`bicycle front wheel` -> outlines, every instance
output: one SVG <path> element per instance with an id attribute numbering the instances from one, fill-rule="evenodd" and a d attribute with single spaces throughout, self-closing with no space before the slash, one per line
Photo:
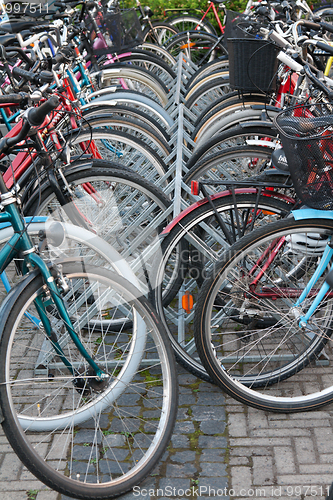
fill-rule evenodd
<path id="1" fill-rule="evenodd" d="M 2 425 L 9 442 L 26 467 L 37 477 L 51 488 L 79 499 L 106 499 L 120 494 L 131 488 L 144 478 L 156 464 L 166 447 L 174 425 L 177 407 L 177 388 L 174 360 L 162 326 L 148 303 L 129 282 L 103 269 L 94 268 L 82 270 L 81 265 L 63 263 L 63 275 L 69 289 L 61 294 L 78 338 L 94 361 L 109 376 L 103 381 L 97 380 L 91 368 L 71 339 L 45 291 L 40 275 L 32 273 L 9 295 L 2 325 L 0 349 L 1 367 L 1 403 L 4 420 Z M 54 334 L 72 368 L 72 372 L 67 369 L 53 348 L 43 329 L 33 328 L 24 313 L 35 313 L 36 300 L 42 303 L 51 323 Z M 124 328 L 113 332 L 113 321 L 119 322 L 119 317 L 123 318 Z M 25 415 L 30 425 L 23 425 Z"/>
<path id="2" fill-rule="evenodd" d="M 332 357 L 332 341 L 333 293 L 329 292 L 314 313 L 306 326 L 300 327 L 301 318 L 307 312 L 325 279 L 325 272 L 301 304 L 295 305 L 317 268 L 318 260 L 322 255 L 333 234 L 333 221 L 322 219 L 296 221 L 292 218 L 271 224 L 250 234 L 231 247 L 207 279 L 201 290 L 196 306 L 194 322 L 194 333 L 197 347 L 202 363 L 215 382 L 233 397 L 245 404 L 264 410 L 284 412 L 306 411 L 321 407 L 333 400 L 333 378 L 329 367 Z"/>

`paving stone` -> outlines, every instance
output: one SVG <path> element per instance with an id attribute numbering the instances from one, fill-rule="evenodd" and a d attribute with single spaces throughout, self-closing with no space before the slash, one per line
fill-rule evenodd
<path id="1" fill-rule="evenodd" d="M 179 421 L 175 423 L 174 434 L 189 434 L 194 432 L 195 430 L 195 428 L 192 422 L 193 421 Z"/>
<path id="2" fill-rule="evenodd" d="M 226 426 L 226 422 L 222 421 L 211 420 L 207 421 L 205 420 L 200 423 L 200 430 L 205 434 L 211 435 L 218 434 L 222 434 L 224 431 Z"/>
<path id="3" fill-rule="evenodd" d="M 175 464 L 167 464 L 166 471 L 166 477 L 187 477 L 191 478 L 197 471 L 196 467 L 194 465 L 190 464 L 177 465 Z"/>
<path id="4" fill-rule="evenodd" d="M 91 458 L 98 458 L 99 456 L 99 450 L 95 448 L 92 451 L 91 446 L 87 446 L 75 445 L 73 449 L 73 455 L 72 455 L 74 460 L 88 460 Z"/>
<path id="5" fill-rule="evenodd" d="M 275 465 L 278 473 L 296 473 L 296 469 L 292 449 L 289 447 L 284 447 L 274 447 L 274 451 Z"/>
<path id="6" fill-rule="evenodd" d="M 324 453 L 333 453 L 333 438 L 332 429 L 321 428 L 317 428 L 313 430 L 316 438 L 316 442 L 319 454 Z"/>
<path id="7" fill-rule="evenodd" d="M 229 449 L 229 452 L 230 456 L 250 457 L 255 456 L 262 456 L 262 455 L 266 456 L 273 453 L 271 448 L 260 446 L 254 446 L 252 447 L 233 447 Z"/>
<path id="8" fill-rule="evenodd" d="M 269 423 L 269 427 L 272 428 L 281 428 L 285 429 L 290 428 L 309 428 L 326 427 L 330 427 L 330 422 L 326 420 L 322 419 L 317 419 L 313 420 L 300 420 L 296 421 L 292 420 L 280 420 L 270 421 Z"/>
<path id="9" fill-rule="evenodd" d="M 253 457 L 253 484 L 256 485 L 263 486 L 269 484 L 273 484 L 274 478 L 272 457 L 268 456 L 264 457 L 263 455 L 259 457 Z"/>
<path id="10" fill-rule="evenodd" d="M 319 474 L 317 473 L 324 474 L 329 473 L 333 474 L 333 464 L 313 464 L 313 463 L 310 465 L 300 465 L 299 467 L 299 471 L 301 474 L 304 473 Z"/>
<path id="11" fill-rule="evenodd" d="M 288 438 L 268 438 L 253 437 L 249 438 L 244 438 L 230 439 L 230 443 L 231 447 L 238 446 L 250 446 L 254 447 L 259 446 L 280 446 L 287 445 L 291 446 L 291 439 L 287 437 Z"/>
<path id="12" fill-rule="evenodd" d="M 218 490 L 223 490 L 228 487 L 228 481 L 227 477 L 221 477 L 217 478 L 211 477 L 200 477 L 198 484 L 198 492 L 200 496 L 219 497 Z"/>
<path id="13" fill-rule="evenodd" d="M 332 480 L 332 474 L 311 474 L 309 469 L 309 474 L 282 475 L 278 475 L 277 478 L 278 484 L 285 485 L 317 485 L 317 486 L 321 485 L 326 486 L 331 484 Z M 311 466 L 308 467 L 311 468 Z"/>
<path id="14" fill-rule="evenodd" d="M 31 490 L 38 490 L 36 491 L 42 490 L 46 486 L 41 482 L 37 480 L 33 481 L 28 480 L 23 482 L 17 481 L 0 481 L 0 490 L 1 494 L 0 497 L 2 500 L 2 492 L 9 491 L 22 491 L 22 487 L 23 488 L 25 492 Z M 15 500 L 15 496 L 14 499 Z"/>
<path id="15" fill-rule="evenodd" d="M 216 463 L 203 462 L 202 464 L 201 462 L 201 469 L 200 476 L 203 477 L 219 477 L 226 476 L 226 464 Z"/>
<path id="16" fill-rule="evenodd" d="M 267 429 L 256 429 L 251 432 L 251 436 L 256 437 L 285 437 L 286 435 L 286 430 L 282 428 L 283 429 L 279 429 L 269 428 Z M 312 436 L 310 430 L 302 428 L 291 428 L 289 429 L 288 430 L 288 436 L 293 437 L 300 436 L 304 436 L 308 437 Z"/>
<path id="17" fill-rule="evenodd" d="M 264 412 L 257 410 L 253 408 L 248 408 L 247 419 L 250 430 L 254 429 L 267 428 L 268 426 L 268 420 L 267 416 Z"/>
<path id="18" fill-rule="evenodd" d="M 0 473 L 0 481 L 12 481 L 16 479 L 19 475 L 23 466 L 21 462 L 17 456 L 13 453 L 8 453 L 4 458 L 1 464 Z"/>
<path id="19" fill-rule="evenodd" d="M 191 483 L 190 479 L 176 478 L 161 478 L 159 481 L 158 489 L 162 489 L 163 491 L 162 495 L 164 496 L 165 495 L 169 496 L 169 492 L 173 493 L 175 492 L 174 496 L 179 496 L 179 490 L 186 490 L 190 488 L 191 484 Z"/>
<path id="20" fill-rule="evenodd" d="M 36 500 L 58 500 L 59 496 L 60 496 L 58 492 L 53 491 L 49 491 L 43 490 L 45 491 L 40 491 L 37 495 Z"/>
<path id="21" fill-rule="evenodd" d="M 188 393 L 184 393 L 186 394 L 180 394 L 179 397 L 179 406 L 196 404 L 196 396 L 193 396 L 195 395 Z"/>
<path id="22" fill-rule="evenodd" d="M 193 375 L 188 373 L 178 374 L 178 381 L 179 385 L 185 385 L 187 386 L 195 383 L 199 380 Z M 200 383 L 200 385 L 199 388 L 201 385 Z"/>
<path id="23" fill-rule="evenodd" d="M 228 421 L 228 432 L 230 437 L 240 437 L 247 436 L 246 416 L 243 414 L 234 414 L 229 416 Z"/>
<path id="24" fill-rule="evenodd" d="M 193 409 L 193 420 L 199 421 L 203 421 L 220 420 L 225 421 L 225 417 L 226 419 L 224 408 L 219 406 L 195 406 Z"/>
<path id="25" fill-rule="evenodd" d="M 222 449 L 223 450 L 213 449 L 206 449 L 204 450 L 203 450 L 200 456 L 200 462 L 224 462 L 225 458 L 225 454 L 226 450 Z"/>
<path id="26" fill-rule="evenodd" d="M 219 436 L 217 437 L 206 436 L 200 435 L 198 441 L 198 447 L 201 448 L 226 448 L 227 446 L 227 439 L 224 437 Z"/>
<path id="27" fill-rule="evenodd" d="M 306 463 L 311 464 L 315 463 L 316 458 L 314 446 L 314 440 L 310 438 L 303 437 L 301 438 L 295 438 L 295 446 L 297 459 L 299 463 Z"/>
<path id="28" fill-rule="evenodd" d="M 233 457 L 229 458 L 229 465 L 249 465 L 249 459 L 246 457 Z"/>
<path id="29" fill-rule="evenodd" d="M 197 398 L 196 404 L 199 405 L 212 405 L 217 406 L 226 404 L 225 403 L 225 397 L 223 393 L 214 393 L 213 397 L 211 392 L 205 392 L 201 393 L 198 393 Z"/>
<path id="30" fill-rule="evenodd" d="M 88 444 L 96 443 L 100 444 L 104 435 L 100 432 L 95 433 L 95 430 L 84 429 L 80 429 L 77 433 L 74 438 L 74 442 L 75 444 L 84 443 L 90 443 Z"/>
<path id="31" fill-rule="evenodd" d="M 179 448 L 188 448 L 190 444 L 189 439 L 187 436 L 179 434 L 180 435 L 174 434 L 171 439 L 171 443 L 172 447 L 176 449 Z"/>
<path id="32" fill-rule="evenodd" d="M 1 500 L 27 500 L 27 495 L 26 491 L 18 491 L 12 490 L 14 491 L 8 491 L 2 492 L 1 496 Z M 57 497 L 55 497 L 55 500 L 57 500 Z"/>
<path id="33" fill-rule="evenodd" d="M 110 423 L 106 414 L 102 414 L 99 418 L 99 427 L 102 429 L 106 429 L 108 428 Z M 81 425 L 82 428 L 86 428 L 95 429 L 96 423 L 94 419 L 91 419 L 86 422 L 82 424 Z"/>
<path id="34" fill-rule="evenodd" d="M 233 467 L 231 470 L 231 486 L 234 490 L 238 491 L 241 489 L 247 489 L 252 487 L 252 478 L 251 471 L 250 467 L 246 467 L 242 466 L 244 467 Z"/>
<path id="35" fill-rule="evenodd" d="M 195 451 L 184 451 L 182 452 L 178 452 L 171 456 L 171 460 L 174 462 L 184 463 L 185 462 L 193 462 L 195 459 L 196 454 Z"/>

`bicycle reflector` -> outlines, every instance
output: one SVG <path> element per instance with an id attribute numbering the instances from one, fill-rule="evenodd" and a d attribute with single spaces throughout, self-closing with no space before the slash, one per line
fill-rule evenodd
<path id="1" fill-rule="evenodd" d="M 187 290 L 184 295 L 182 297 L 182 307 L 188 315 L 190 313 L 193 308 L 193 297 Z"/>
<path id="2" fill-rule="evenodd" d="M 191 181 L 191 194 L 193 195 L 197 195 L 195 196 L 199 195 L 199 182 L 197 181 Z"/>

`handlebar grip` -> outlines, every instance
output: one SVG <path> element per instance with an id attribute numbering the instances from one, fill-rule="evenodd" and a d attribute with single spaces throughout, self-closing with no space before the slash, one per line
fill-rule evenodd
<path id="1" fill-rule="evenodd" d="M 321 28 L 321 24 L 309 21 L 303 20 L 298 24 L 312 30 L 319 31 Z"/>
<path id="2" fill-rule="evenodd" d="M 45 119 L 46 116 L 59 105 L 59 101 L 58 97 L 54 96 L 52 96 L 52 97 L 39 107 L 37 108 L 33 108 L 28 111 L 28 115 L 27 117 L 29 122 L 31 126 L 38 126 L 42 124 Z"/>
<path id="3" fill-rule="evenodd" d="M 286 40 L 279 34 L 275 31 L 273 31 L 269 33 L 269 38 L 282 48 L 286 48 L 291 47 L 290 43 Z"/>
<path id="4" fill-rule="evenodd" d="M 302 71 L 303 67 L 303 66 L 298 63 L 292 58 L 283 52 L 281 51 L 277 56 L 278 59 L 294 71 L 299 73 L 300 72 Z"/>
<path id="5" fill-rule="evenodd" d="M 12 74 L 15 78 L 19 77 L 22 78 L 27 81 L 32 81 L 34 80 L 36 75 L 31 71 L 24 70 L 18 67 L 14 67 L 12 70 Z"/>
<path id="6" fill-rule="evenodd" d="M 307 76 L 317 87 L 318 88 L 325 93 L 328 98 L 331 99 L 333 95 L 333 92 L 320 80 L 313 74 L 308 65 L 305 65 L 304 68 L 305 73 Z"/>
<path id="7" fill-rule="evenodd" d="M 332 33 L 333 33 L 333 25 L 330 24 L 326 22 L 322 21 L 320 21 L 320 25 L 324 30 L 329 32 Z"/>
<path id="8" fill-rule="evenodd" d="M 0 104 L 10 104 L 8 103 L 20 104 L 23 100 L 24 98 L 25 97 L 19 94 L 8 94 L 6 95 L 0 95 Z"/>
<path id="9" fill-rule="evenodd" d="M 328 45 L 323 42 L 318 41 L 317 43 L 316 41 L 316 47 L 317 47 L 322 50 L 323 50 L 328 53 L 328 54 L 333 55 L 333 47 L 329 45 Z"/>

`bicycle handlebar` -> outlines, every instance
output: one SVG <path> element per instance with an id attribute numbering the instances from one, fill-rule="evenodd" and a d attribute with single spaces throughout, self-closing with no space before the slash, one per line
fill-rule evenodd
<path id="1" fill-rule="evenodd" d="M 40 106 L 36 108 L 32 108 L 28 110 L 27 115 L 27 120 L 31 126 L 38 126 L 42 124 L 48 114 L 53 110 L 59 105 L 59 100 L 57 96 L 53 96 Z"/>
<path id="2" fill-rule="evenodd" d="M 42 70 L 41 72 L 37 73 L 36 73 L 22 69 L 19 67 L 14 67 L 12 70 L 12 74 L 15 78 L 19 77 L 22 78 L 27 81 L 31 81 L 37 84 L 42 83 L 40 82 L 47 83 L 52 83 L 53 79 L 54 79 L 53 74 L 49 71 Z"/>
<path id="3" fill-rule="evenodd" d="M 5 137 L 0 140 L 0 154 L 5 154 L 9 148 L 14 146 L 23 140 L 27 137 L 32 126 L 37 126 L 41 125 L 44 121 L 48 113 L 49 113 L 57 107 L 59 103 L 58 97 L 53 96 L 38 108 L 30 108 L 26 113 L 26 117 L 23 122 L 23 125 L 20 132 L 16 136 L 9 138 Z"/>
<path id="4" fill-rule="evenodd" d="M 20 104 L 25 98 L 26 100 L 26 96 L 21 94 L 9 94 L 5 95 L 0 95 L 0 104 Z"/>

